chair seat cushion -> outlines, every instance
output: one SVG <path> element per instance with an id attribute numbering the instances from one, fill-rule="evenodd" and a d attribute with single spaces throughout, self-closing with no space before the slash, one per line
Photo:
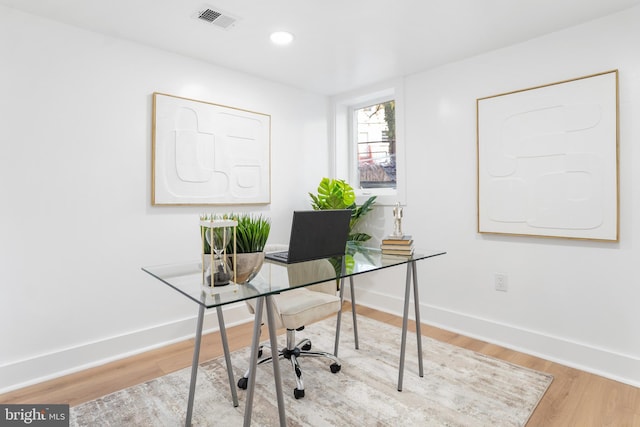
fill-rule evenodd
<path id="1" fill-rule="evenodd" d="M 303 288 L 284 292 L 275 297 L 277 306 L 281 316 L 282 326 L 288 329 L 295 329 L 322 319 L 327 316 L 337 313 L 340 308 L 340 298 L 336 295 L 329 294 L 321 292 L 316 292 Z"/>

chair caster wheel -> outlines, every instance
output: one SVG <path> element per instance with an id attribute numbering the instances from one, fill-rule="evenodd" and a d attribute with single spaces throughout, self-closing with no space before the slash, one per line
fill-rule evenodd
<path id="1" fill-rule="evenodd" d="M 341 369 L 341 365 L 336 363 L 334 363 L 330 365 L 330 369 L 332 373 L 336 373 L 340 371 Z"/>
<path id="2" fill-rule="evenodd" d="M 296 388 L 294 390 L 294 397 L 297 399 L 303 398 L 305 396 L 305 392 L 303 388 L 303 390 Z"/>
<path id="3" fill-rule="evenodd" d="M 263 349 L 261 347 L 258 352 L 258 353 L 257 357 L 260 358 L 261 358 L 263 353 Z"/>
<path id="4" fill-rule="evenodd" d="M 301 349 L 305 351 L 307 351 L 311 350 L 312 347 L 311 342 L 308 342 L 308 343 L 302 346 Z"/>
<path id="5" fill-rule="evenodd" d="M 238 388 L 243 389 L 247 389 L 248 385 L 248 378 L 243 377 L 239 379 L 237 384 Z"/>

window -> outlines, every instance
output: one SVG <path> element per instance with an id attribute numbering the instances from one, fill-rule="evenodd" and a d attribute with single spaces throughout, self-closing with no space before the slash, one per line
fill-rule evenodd
<path id="1" fill-rule="evenodd" d="M 373 195 L 377 195 L 377 204 L 386 205 L 405 204 L 405 181 L 402 116 L 402 86 L 400 81 L 389 83 L 333 98 L 334 116 L 333 129 L 335 137 L 334 146 L 333 172 L 335 177 L 346 180 L 355 190 L 359 200 L 363 201 Z"/>
<path id="2" fill-rule="evenodd" d="M 357 164 L 359 188 L 363 189 L 380 188 L 396 188 L 395 100 L 388 101 L 367 106 L 353 109 L 353 126 L 355 130 L 355 143 L 357 147 Z"/>

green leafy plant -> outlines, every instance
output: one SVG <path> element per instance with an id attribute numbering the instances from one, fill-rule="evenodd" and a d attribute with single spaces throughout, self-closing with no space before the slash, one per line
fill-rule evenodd
<path id="1" fill-rule="evenodd" d="M 338 209 L 352 209 L 349 231 L 348 242 L 359 244 L 368 240 L 372 237 L 369 234 L 361 232 L 353 232 L 356 226 L 368 212 L 372 210 L 377 196 L 370 196 L 360 207 L 356 203 L 356 196 L 353 187 L 343 180 L 335 179 L 324 177 L 321 180 L 317 189 L 317 194 L 309 193 L 312 201 L 312 206 L 314 210 Z M 344 259 L 345 268 L 348 272 L 353 269 L 354 262 L 352 254 L 349 253 L 349 243 L 347 246 L 347 253 Z M 342 267 L 342 259 L 340 257 L 329 259 L 335 270 L 338 278 Z M 336 278 L 336 286 L 338 290 L 340 280 Z"/>
<path id="2" fill-rule="evenodd" d="M 237 246 L 236 253 L 247 253 L 262 252 L 266 244 L 270 231 L 271 221 L 261 215 L 245 214 L 239 214 L 233 218 L 238 221 L 236 233 Z M 230 253 L 233 251 L 233 241 L 227 248 L 227 252 Z"/>
<path id="3" fill-rule="evenodd" d="M 355 203 L 356 197 L 355 193 L 352 187 L 343 180 L 332 179 L 325 177 L 320 180 L 317 190 L 317 195 L 310 193 L 309 194 L 312 200 L 312 205 L 315 210 L 336 209 L 343 209 L 351 207 Z"/>
<path id="4" fill-rule="evenodd" d="M 271 223 L 269 219 L 261 215 L 249 214 L 247 213 L 237 214 L 229 213 L 231 214 L 215 215 L 211 214 L 207 215 L 201 215 L 199 219 L 208 221 L 212 220 L 227 219 L 237 220 L 238 224 L 236 230 L 236 253 L 251 253 L 263 251 L 269 235 Z M 204 253 L 209 254 L 211 249 L 209 244 L 205 238 L 204 243 Z M 226 249 L 227 253 L 233 253 L 233 239 L 231 239 Z M 201 226 L 201 236 L 204 232 L 204 227 Z M 222 232 L 219 228 L 217 232 Z"/>
<path id="5" fill-rule="evenodd" d="M 352 214 L 350 224 L 350 232 L 348 240 L 354 242 L 363 242 L 368 240 L 372 237 L 368 233 L 356 232 L 353 231 L 356 226 L 367 213 L 372 210 L 375 203 L 376 196 L 370 196 L 360 207 L 356 203 L 356 197 L 354 189 L 347 183 L 343 180 L 335 179 L 324 177 L 321 180 L 317 189 L 317 194 L 309 193 L 312 201 L 312 206 L 314 210 L 338 209 L 352 209 Z"/>

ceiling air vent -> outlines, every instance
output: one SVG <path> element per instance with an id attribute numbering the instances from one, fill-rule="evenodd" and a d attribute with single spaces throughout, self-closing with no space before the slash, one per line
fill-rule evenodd
<path id="1" fill-rule="evenodd" d="M 214 25 L 221 28 L 225 29 L 229 29 L 235 25 L 237 18 L 234 17 L 218 8 L 211 6 L 203 6 L 195 15 L 196 18 L 200 20 Z"/>

